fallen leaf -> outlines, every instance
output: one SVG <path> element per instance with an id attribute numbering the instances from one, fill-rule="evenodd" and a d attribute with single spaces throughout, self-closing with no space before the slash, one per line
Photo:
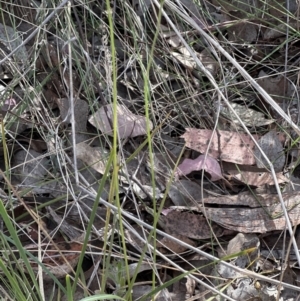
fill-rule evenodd
<path id="1" fill-rule="evenodd" d="M 140 251 L 142 251 L 145 246 L 145 241 L 139 238 L 145 236 L 145 233 L 148 237 L 149 233 L 146 230 L 137 225 L 132 225 L 134 232 L 138 234 L 139 235 L 134 235 L 132 231 L 126 230 L 125 231 L 125 237 L 128 242 L 135 248 Z M 162 236 L 158 234 L 155 238 L 155 240 L 153 236 L 149 239 L 147 243 L 152 246 L 153 246 L 157 244 L 158 240 L 162 239 Z"/>
<path id="2" fill-rule="evenodd" d="M 166 295 L 170 295 L 170 294 L 167 289 L 162 289 L 157 293 L 155 293 L 155 297 L 153 291 L 153 286 L 148 285 L 144 285 L 138 284 L 140 285 L 134 285 L 132 288 L 131 292 L 131 296 L 132 300 L 150 300 L 154 299 L 157 301 L 162 301 L 166 300 Z M 121 299 L 122 300 L 126 300 L 116 296 L 112 295 L 113 298 L 117 300 Z M 115 290 L 114 294 L 117 295 L 117 293 Z M 148 299 L 144 297 L 148 295 Z M 168 300 L 173 300 L 173 297 L 172 299 L 168 298 Z M 89 301 L 87 300 L 79 300 L 82 301 Z"/>
<path id="3" fill-rule="evenodd" d="M 293 285 L 297 285 L 297 275 L 288 264 L 285 268 L 283 277 L 283 281 L 286 283 L 292 284 Z"/>
<path id="4" fill-rule="evenodd" d="M 194 279 L 189 276 L 188 275 L 186 283 L 186 287 L 187 293 L 189 296 L 190 297 L 194 296 L 196 287 L 196 283 L 195 279 Z"/>
<path id="5" fill-rule="evenodd" d="M 216 268 L 218 275 L 222 276 L 223 278 L 232 279 L 238 279 L 243 277 L 243 274 L 235 270 L 235 269 L 221 263 L 220 263 L 218 264 L 217 264 Z"/>
<path id="6" fill-rule="evenodd" d="M 261 291 L 256 289 L 255 284 L 255 283 L 251 278 L 247 277 L 241 277 L 236 281 L 235 285 L 229 285 L 226 291 L 228 296 L 232 298 L 234 300 L 241 301 L 248 300 L 274 300 L 267 296 L 266 290 Z M 223 278 L 223 274 L 218 270 L 222 276 Z M 223 268 L 228 270 L 228 267 Z M 253 297 L 250 299 L 249 296 Z"/>
<path id="7" fill-rule="evenodd" d="M 145 117 L 143 116 L 136 115 L 131 112 L 123 105 L 117 105 L 117 111 L 118 131 L 119 137 L 122 138 L 134 137 L 148 134 L 147 133 L 146 128 L 147 121 Z M 89 122 L 94 126 L 100 130 L 105 134 L 112 136 L 113 134 L 112 126 L 113 122 L 113 108 L 111 104 L 102 107 L 95 113 L 89 118 Z M 152 123 L 149 119 L 149 127 L 151 131 L 153 127 Z"/>
<path id="8" fill-rule="evenodd" d="M 297 0 L 286 0 L 286 2 L 282 0 L 281 1 L 275 0 L 268 0 L 268 6 L 269 16 L 275 17 L 278 21 L 279 20 L 283 17 L 285 17 L 288 11 L 292 14 L 296 13 L 298 8 L 298 4 Z M 284 10 L 283 8 L 284 6 Z"/>
<path id="9" fill-rule="evenodd" d="M 182 163 L 178 165 L 177 169 L 175 173 L 175 177 L 177 177 L 189 174 L 193 171 L 198 171 L 203 169 L 208 173 L 210 174 L 211 178 L 212 181 L 216 181 L 222 179 L 222 175 L 220 166 L 218 162 L 218 161 L 211 157 L 209 156 L 201 155 L 194 159 L 184 159 Z"/>
<path id="10" fill-rule="evenodd" d="M 173 279 L 180 279 L 172 283 L 172 291 L 170 292 L 170 296 L 167 300 L 177 301 L 190 300 L 189 297 L 189 292 L 192 290 L 193 284 L 192 285 L 193 280 L 195 284 L 194 287 L 196 285 L 196 281 L 190 277 L 188 276 L 181 278 L 180 275 L 181 271 L 177 270 L 178 271 L 173 270 L 172 275 Z M 195 295 L 190 295 L 190 297 L 191 297 Z M 189 269 L 192 266 L 190 265 Z"/>
<path id="11" fill-rule="evenodd" d="M 140 264 L 138 263 L 134 263 L 128 264 L 128 265 L 127 269 L 124 269 L 120 270 L 119 267 L 117 267 L 113 265 L 110 267 L 110 271 L 111 273 L 120 275 L 120 277 L 127 277 L 127 270 L 130 278 L 134 277 L 137 274 L 141 273 L 145 271 L 151 271 L 153 267 L 152 266 L 149 262 L 144 262 Z M 110 279 L 117 285 L 118 283 L 114 281 L 117 279 L 113 279 L 113 277 Z M 159 269 L 161 269 L 161 267 L 156 267 Z"/>
<path id="12" fill-rule="evenodd" d="M 278 38 L 283 37 L 286 35 L 287 28 L 291 29 L 292 28 L 296 30 L 297 30 L 298 22 L 296 21 L 292 22 L 288 23 L 290 24 L 283 23 L 279 23 L 281 24 L 275 26 L 275 24 L 273 28 L 267 28 L 263 35 L 263 40 L 267 40 L 274 39 Z"/>
<path id="13" fill-rule="evenodd" d="M 220 131 L 214 132 L 211 130 L 190 128 L 186 128 L 186 132 L 181 137 L 185 139 L 186 146 L 194 150 L 205 153 L 209 144 L 208 153 L 211 157 L 225 161 L 241 164 L 248 165 L 253 165 L 256 163 L 253 151 L 255 145 L 251 138 L 248 135 L 240 133 L 224 131 Z M 254 139 L 258 139 L 257 135 L 253 135 Z"/>
<path id="14" fill-rule="evenodd" d="M 63 218 L 59 215 L 56 212 L 56 211 L 51 208 L 51 206 L 50 206 L 48 207 L 47 208 L 47 212 L 48 211 L 51 217 L 51 221 L 52 219 L 60 228 L 60 232 L 61 232 L 68 236 L 69 239 L 74 240 L 80 237 L 80 232 L 76 230 L 76 228 L 69 224 L 65 217 Z"/>

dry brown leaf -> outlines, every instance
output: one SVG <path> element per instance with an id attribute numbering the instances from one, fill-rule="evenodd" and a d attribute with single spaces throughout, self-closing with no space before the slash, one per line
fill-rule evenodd
<path id="1" fill-rule="evenodd" d="M 50 215 L 52 220 L 58 225 L 59 225 L 60 231 L 61 232 L 68 236 L 69 239 L 74 240 L 80 236 L 80 233 L 74 226 L 70 225 L 65 217 L 62 217 L 56 213 L 57 212 L 50 207 L 52 206 L 48 206 L 47 209 Z"/>
<path id="2" fill-rule="evenodd" d="M 118 132 L 120 138 L 134 137 L 147 134 L 146 127 L 147 121 L 145 117 L 143 116 L 136 115 L 129 111 L 126 106 L 122 105 L 117 105 Z M 113 134 L 112 126 L 113 122 L 113 109 L 112 105 L 107 105 L 102 107 L 95 113 L 89 118 L 89 122 L 94 126 L 100 130 L 105 134 L 112 136 Z M 149 125 L 151 131 L 153 127 L 153 123 L 149 120 Z"/>
<path id="3" fill-rule="evenodd" d="M 169 29 L 168 32 L 164 33 L 163 36 L 170 37 L 167 40 L 167 41 L 171 46 L 175 48 L 180 46 L 181 45 L 181 41 L 180 37 L 177 36 L 176 33 L 172 32 L 171 33 Z"/>
<path id="4" fill-rule="evenodd" d="M 60 48 L 58 52 L 58 47 L 60 45 L 54 45 L 56 44 L 52 43 L 45 42 L 42 48 L 41 54 L 51 69 L 52 68 L 57 68 L 61 63 L 59 53 L 62 49 L 61 50 Z"/>
<path id="5" fill-rule="evenodd" d="M 125 236 L 127 241 L 138 250 L 141 251 L 142 251 L 145 246 L 145 242 L 138 237 L 145 237 L 145 235 L 149 236 L 149 232 L 145 229 L 135 224 L 136 225 L 132 225 L 132 227 L 134 230 L 134 232 L 139 234 L 139 236 L 132 234 L 134 233 L 130 230 L 125 230 Z M 154 246 L 155 245 L 159 242 L 157 241 L 163 238 L 162 237 L 160 234 L 157 234 L 155 242 L 154 237 L 151 237 L 151 239 L 149 239 L 147 243 L 150 245 Z"/>
<path id="6" fill-rule="evenodd" d="M 161 199 L 163 196 L 164 195 L 158 187 L 155 187 L 155 194 L 152 186 L 146 185 L 138 185 L 137 183 L 133 183 L 132 188 L 132 189 L 141 199 L 145 199 L 149 197 L 157 199 Z"/>
<path id="7" fill-rule="evenodd" d="M 196 285 L 196 283 L 195 279 L 191 278 L 192 277 L 187 276 L 186 287 L 187 292 L 191 298 L 195 293 Z"/>
<path id="8" fill-rule="evenodd" d="M 142 285 L 135 285 L 132 287 L 131 296 L 132 300 L 146 300 L 148 301 L 153 299 L 153 300 L 157 301 L 174 300 L 170 298 L 166 299 L 166 295 L 168 295 L 170 294 L 167 289 L 161 289 L 159 293 L 151 295 L 146 299 L 142 297 L 145 296 L 153 291 L 153 286 L 148 285 L 144 285 L 140 284 Z M 116 292 L 113 293 L 116 294 Z"/>
<path id="9" fill-rule="evenodd" d="M 273 28 L 269 28 L 264 32 L 263 37 L 264 40 L 276 39 L 277 38 L 284 37 L 286 34 L 287 28 L 294 28 L 296 31 L 298 27 L 298 22 L 296 21 L 294 22 L 290 22 L 289 24 L 283 23 L 281 23 Z"/>
<path id="10" fill-rule="evenodd" d="M 180 280 L 177 281 L 173 283 L 172 287 L 171 298 L 168 300 L 177 301 L 183 301 L 183 300 L 187 301 L 188 293 L 187 287 L 188 283 L 188 280 L 191 278 L 187 276 L 187 277 L 182 278 L 178 276 L 180 276 L 180 271 L 178 270 L 176 271 L 174 270 L 171 276 L 173 279 L 177 277 L 179 277 Z M 191 265 L 188 267 L 191 268 Z M 195 279 L 191 279 L 192 281 Z M 190 287 L 191 289 L 192 291 L 192 287 Z"/>
<path id="11" fill-rule="evenodd" d="M 268 0 L 269 17 L 270 16 L 274 17 L 278 20 L 279 20 L 283 17 L 286 17 L 288 11 L 292 14 L 293 14 L 297 11 L 298 7 L 298 1 L 296 0 Z"/>
<path id="12" fill-rule="evenodd" d="M 260 291 L 255 287 L 255 283 L 251 278 L 245 277 L 241 277 L 236 281 L 235 285 L 231 285 L 227 288 L 226 292 L 228 296 L 237 301 L 254 300 L 262 300 L 271 301 L 276 299 L 274 299 L 269 297 L 265 290 Z M 226 270 L 229 267 L 225 267 Z M 221 274 L 222 276 L 225 274 Z M 251 298 L 248 297 L 251 296 Z"/>
<path id="13" fill-rule="evenodd" d="M 186 146 L 194 150 L 205 153 L 209 144 L 208 153 L 211 157 L 225 161 L 241 164 L 248 165 L 254 165 L 256 162 L 254 155 L 253 156 L 254 143 L 248 135 L 239 133 L 224 131 L 220 131 L 214 132 L 210 130 L 202 129 L 186 128 L 186 133 L 180 137 L 185 138 Z M 256 135 L 252 136 L 257 139 Z"/>
<path id="14" fill-rule="evenodd" d="M 276 230 L 284 230 L 286 227 L 286 221 L 277 194 L 260 194 L 254 195 L 249 192 L 231 196 L 222 196 L 205 198 L 201 201 L 205 204 L 205 209 L 201 206 L 189 207 L 189 211 L 199 212 L 203 212 L 209 220 L 215 222 L 213 225 L 213 232 L 216 224 L 226 229 L 244 233 L 264 233 Z M 299 191 L 292 193 L 283 193 L 282 196 L 292 225 L 296 225 L 300 223 L 299 216 L 300 212 Z M 171 206 L 167 211 L 173 214 L 173 219 L 167 221 L 165 226 L 172 228 L 176 231 L 176 224 L 178 224 L 177 231 L 182 233 L 185 228 L 185 223 L 189 223 L 189 219 L 195 225 L 197 225 L 191 215 L 202 216 L 191 212 L 182 212 L 185 214 L 189 213 L 189 215 L 183 216 L 178 216 L 170 211 L 175 209 Z M 186 229 L 191 229 L 191 224 Z M 215 232 L 217 237 L 219 232 Z M 206 226 L 202 223 L 201 227 Z M 198 233 L 192 233 L 193 236 Z M 208 232 L 205 229 L 204 233 Z M 220 231 L 217 227 L 216 230 Z"/>

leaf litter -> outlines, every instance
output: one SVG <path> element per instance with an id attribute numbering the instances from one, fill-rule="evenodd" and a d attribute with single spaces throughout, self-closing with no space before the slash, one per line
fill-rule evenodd
<path id="1" fill-rule="evenodd" d="M 299 124 L 298 74 L 297 9 L 296 1 L 288 1 L 289 23 L 280 2 L 261 3 L 257 1 L 201 1 L 201 7 L 195 2 L 186 0 L 172 3 L 166 0 L 160 26 L 157 25 L 158 8 L 152 1 L 117 1 L 114 13 L 116 59 L 112 55 L 108 28 L 107 9 L 99 4 L 89 4 L 88 11 L 84 6 L 71 5 L 71 16 L 61 9 L 62 21 L 71 17 L 76 25 L 73 29 L 80 38 L 70 39 L 69 24 L 49 23 L 47 34 L 40 29 L 31 40 L 24 40 L 46 19 L 50 13 L 25 1 L 21 8 L 7 3 L 3 4 L 3 19 L 0 24 L 1 94 L 2 123 L 0 157 L 1 176 L 0 194 L 8 214 L 18 232 L 22 245 L 30 254 L 30 264 L 34 273 L 43 279 L 44 288 L 40 288 L 46 301 L 53 291 L 53 276 L 60 280 L 55 284 L 62 284 L 67 274 L 73 275 L 80 262 L 86 286 L 85 292 L 91 295 L 98 291 L 105 270 L 109 276 L 102 290 L 123 297 L 129 292 L 125 264 L 126 259 L 130 269 L 129 278 L 136 280 L 132 289 L 132 300 L 144 298 L 160 300 L 219 299 L 222 293 L 229 300 L 296 300 L 299 293 L 299 260 L 295 246 L 299 247 L 299 232 L 296 228 L 294 236 L 287 228 L 287 222 L 296 227 L 299 223 L 299 179 L 297 175 L 299 138 L 288 121 L 254 89 L 225 57 L 221 45 L 252 77 L 294 123 Z M 115 171 L 109 166 L 114 130 L 118 133 L 117 164 Z M 156 28 L 158 33 L 148 76 L 145 72 Z M 117 90 L 113 92 L 112 67 L 117 67 Z M 124 236 L 129 256 L 125 258 L 120 242 Z M 84 296 L 79 284 L 73 300 L 80 300 Z M 109 267 L 103 263 L 107 261 L 104 244 L 112 255 Z M 112 100 L 114 92 L 117 100 L 115 123 Z M 145 225 L 164 231 L 154 235 Z M 113 209 L 116 199 L 120 200 L 120 211 Z M 83 250 L 83 240 L 88 234 L 88 248 Z M 276 174 L 272 174 L 266 158 L 272 163 Z M 92 217 L 92 232 L 85 232 Z M 286 217 L 278 193 L 281 189 Z M 3 225 L 3 234 L 10 235 L 7 225 Z M 164 285 L 158 296 L 152 290 Z M 220 101 L 224 93 L 230 106 Z M 11 21 L 12 14 L 20 21 L 18 25 Z M 29 274 L 26 267 L 21 263 L 18 268 Z M 80 253 L 85 253 L 83 262 L 79 261 Z M 142 265 L 136 264 L 143 253 Z M 99 195 L 100 205 L 93 207 Z M 121 221 L 126 229 L 121 233 Z M 49 271 L 40 273 L 43 266 Z M 151 151 L 146 142 L 151 142 Z M 211 42 L 218 42 L 219 48 Z"/>

